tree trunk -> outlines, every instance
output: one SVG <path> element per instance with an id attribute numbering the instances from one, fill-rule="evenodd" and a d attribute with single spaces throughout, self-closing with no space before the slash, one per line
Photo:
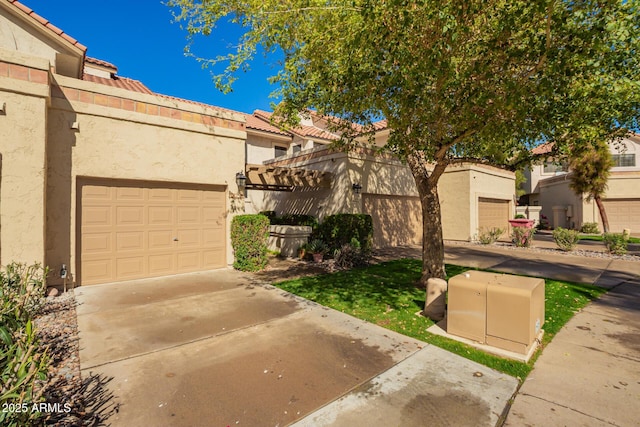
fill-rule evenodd
<path id="1" fill-rule="evenodd" d="M 437 184 L 440 176 L 447 165 L 438 163 L 431 173 L 426 169 L 426 163 L 423 159 L 413 156 L 409 156 L 408 163 L 414 177 L 421 202 L 423 231 L 422 260 L 422 274 L 420 282 L 425 288 L 428 278 L 436 278 L 445 279 L 446 275 L 444 263 L 444 247 L 442 231 L 441 212 Z"/>
<path id="2" fill-rule="evenodd" d="M 600 197 L 601 196 L 596 196 L 595 195 L 594 200 L 597 206 L 602 220 L 604 233 L 608 233 L 609 231 L 609 224 L 607 215 L 605 209 L 604 205 Z"/>

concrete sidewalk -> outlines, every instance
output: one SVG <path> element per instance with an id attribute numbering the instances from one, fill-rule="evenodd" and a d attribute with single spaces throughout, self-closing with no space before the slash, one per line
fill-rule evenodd
<path id="1" fill-rule="evenodd" d="M 608 293 L 590 304 L 572 318 L 546 347 L 516 396 L 506 419 L 505 426 L 635 426 L 640 425 L 640 317 L 640 261 L 626 261 L 613 259 L 572 256 L 558 252 L 549 253 L 480 246 L 449 245 L 446 249 L 447 262 L 468 266 L 487 268 L 508 273 L 523 274 L 593 284 L 611 289 Z"/>

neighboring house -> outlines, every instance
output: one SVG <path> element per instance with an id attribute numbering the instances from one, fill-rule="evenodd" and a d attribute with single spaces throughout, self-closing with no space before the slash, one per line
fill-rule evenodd
<path id="1" fill-rule="evenodd" d="M 319 120 L 312 115 L 313 125 L 306 124 L 302 129 L 290 129 L 291 145 L 303 135 L 324 135 L 323 142 L 314 141 L 315 147 L 298 152 L 288 151 L 286 155 L 263 160 L 261 165 L 247 164 L 248 189 L 247 194 L 247 212 L 274 210 L 279 214 L 286 213 L 311 214 L 322 220 L 325 216 L 337 213 L 366 213 L 372 215 L 374 226 L 374 243 L 376 247 L 422 243 L 422 212 L 414 180 L 408 167 L 391 155 L 378 153 L 366 148 L 356 148 L 347 152 L 336 150 L 325 145 L 339 137 L 326 130 L 326 121 Z M 439 183 L 444 238 L 454 240 L 473 240 L 480 229 L 499 228 L 508 229 L 508 219 L 513 218 L 515 185 L 513 173 L 499 168 L 485 165 L 467 163 L 449 166 Z M 385 121 L 375 124 L 374 145 L 381 146 L 385 144 L 389 134 Z M 252 119 L 247 119 L 248 144 L 247 159 L 256 158 L 251 153 L 258 150 L 251 142 L 253 129 Z M 272 143 L 280 137 L 281 129 L 261 126 L 260 131 L 273 133 Z M 263 135 L 266 141 L 270 140 L 268 136 Z"/>
<path id="2" fill-rule="evenodd" d="M 50 283 L 63 283 L 59 273 L 64 263 L 73 282 L 85 285 L 225 267 L 233 261 L 229 237 L 231 196 L 237 193 L 235 174 L 245 168 L 245 117 L 240 113 L 156 94 L 139 82 L 118 76 L 116 67 L 106 62 L 86 57 L 86 47 L 16 0 L 0 0 L 0 263 L 4 265 L 12 261 L 39 262 L 51 268 Z"/>
<path id="3" fill-rule="evenodd" d="M 602 231 L 602 223 L 597 206 L 593 201 L 587 201 L 585 196 L 577 196 L 570 187 L 570 173 L 565 164 L 559 164 L 550 157 L 543 162 L 535 165 L 529 170 L 524 171 L 528 181 L 525 186 L 526 193 L 523 203 L 542 207 L 541 213 L 548 217 L 551 227 L 579 228 L 586 222 L 598 222 Z M 618 143 L 610 143 L 610 149 L 615 165 L 612 169 L 608 182 L 608 188 L 603 198 L 611 232 L 621 232 L 624 228 L 636 233 L 640 232 L 640 135 L 633 133 Z M 551 151 L 551 144 L 543 144 L 533 150 L 534 154 L 545 154 Z"/>

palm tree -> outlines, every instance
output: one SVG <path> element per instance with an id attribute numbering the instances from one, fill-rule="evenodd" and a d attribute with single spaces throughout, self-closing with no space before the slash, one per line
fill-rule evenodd
<path id="1" fill-rule="evenodd" d="M 594 200 L 598 208 L 603 224 L 603 228 L 605 233 L 609 232 L 609 224 L 605 209 L 601 197 L 605 192 L 608 186 L 607 184 L 611 168 L 614 164 L 607 142 L 602 140 L 589 144 L 576 144 L 577 148 L 570 156 L 569 167 L 571 180 L 570 185 L 571 189 L 578 195 L 586 194 L 586 201 Z"/>

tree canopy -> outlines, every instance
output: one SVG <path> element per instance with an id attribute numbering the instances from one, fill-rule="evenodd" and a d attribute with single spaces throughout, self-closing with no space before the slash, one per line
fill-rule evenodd
<path id="1" fill-rule="evenodd" d="M 385 118 L 391 131 L 386 148 L 407 161 L 415 178 L 424 211 L 423 279 L 444 276 L 444 255 L 437 183 L 448 164 L 464 157 L 504 163 L 527 157 L 528 148 L 541 141 L 554 140 L 559 151 L 587 125 L 609 134 L 619 129 L 637 128 L 640 105 L 639 4 L 637 0 L 600 1 L 520 0 L 361 0 L 343 1 L 321 0 L 169 0 L 178 21 L 184 22 L 191 35 L 212 34 L 219 20 L 230 20 L 246 29 L 235 50 L 212 61 L 226 64 L 216 81 L 220 88 L 229 88 L 238 71 L 244 68 L 260 47 L 268 52 L 281 51 L 284 59 L 274 79 L 282 99 L 275 112 L 286 120 L 295 121 L 300 112 L 312 108 L 320 114 L 342 118 L 345 123 L 357 122 L 372 132 L 374 120 Z M 342 129 L 347 142 L 362 128 L 346 125 Z"/>

